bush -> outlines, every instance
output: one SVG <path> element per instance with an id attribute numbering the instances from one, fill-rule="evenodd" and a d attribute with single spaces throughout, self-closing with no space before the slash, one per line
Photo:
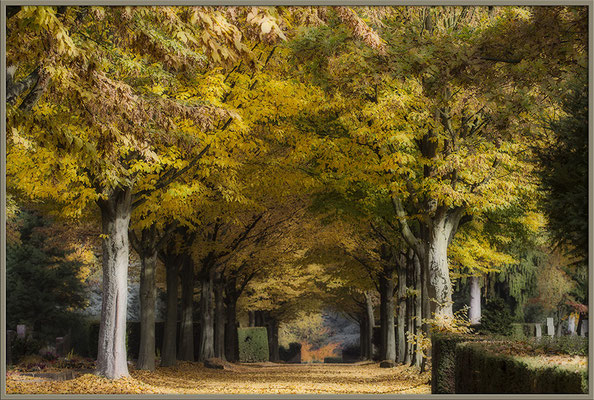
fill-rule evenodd
<path id="1" fill-rule="evenodd" d="M 545 353 L 554 354 L 566 354 L 574 356 L 588 356 L 588 337 L 572 336 L 553 336 L 555 337 L 544 336 L 537 340 L 536 339 L 529 341 L 534 350 L 540 350 Z"/>
<path id="2" fill-rule="evenodd" d="M 513 318 L 508 305 L 500 298 L 495 298 L 488 301 L 485 306 L 481 318 L 480 331 L 486 333 L 504 335 L 512 335 L 512 324 Z"/>
<path id="3" fill-rule="evenodd" d="M 17 364 L 27 356 L 36 355 L 38 354 L 42 347 L 42 342 L 34 338 L 30 335 L 25 336 L 27 337 L 22 338 L 15 336 L 11 342 L 12 360 L 13 364 Z"/>
<path id="4" fill-rule="evenodd" d="M 480 340 L 481 336 L 444 333 L 436 333 L 432 335 L 431 356 L 432 370 L 431 385 L 433 394 L 450 394 L 455 393 L 455 386 L 456 382 L 455 369 L 456 346 L 460 343 L 465 341 Z"/>
<path id="5" fill-rule="evenodd" d="M 455 357 L 455 393 L 587 393 L 587 368 L 582 371 L 576 371 L 563 368 L 546 366 L 530 366 L 524 362 L 512 356 L 492 353 L 483 343 L 466 343 L 456 344 Z"/>
<path id="6" fill-rule="evenodd" d="M 352 344 L 354 345 L 346 346 L 342 351 L 342 356 L 343 362 L 353 362 L 358 361 L 361 357 L 361 353 L 360 346 L 357 344 Z"/>
<path id="7" fill-rule="evenodd" d="M 286 362 L 293 363 L 301 363 L 301 343 L 295 342 L 291 342 L 288 349 L 283 346 L 279 346 L 279 356 L 281 360 Z"/>
<path id="8" fill-rule="evenodd" d="M 341 357 L 325 357 L 324 359 L 324 363 L 343 363 L 343 361 Z"/>
<path id="9" fill-rule="evenodd" d="M 269 360 L 269 353 L 267 333 L 267 329 L 264 327 L 249 327 L 247 328 L 238 328 L 238 342 L 239 358 L 240 362 L 264 362 Z"/>

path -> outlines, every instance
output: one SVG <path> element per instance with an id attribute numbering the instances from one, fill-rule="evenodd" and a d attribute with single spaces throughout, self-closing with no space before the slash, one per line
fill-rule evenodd
<path id="1" fill-rule="evenodd" d="M 154 372 L 142 371 L 131 371 L 131 378 L 114 382 L 110 382 L 94 376 L 86 375 L 70 381 L 56 382 L 7 382 L 7 393 L 117 393 L 224 394 L 308 394 L 322 393 L 353 394 L 407 393 L 409 394 L 430 393 L 429 378 L 431 373 L 427 372 L 420 375 L 416 369 L 402 366 L 390 369 L 379 368 L 379 364 L 276 364 L 250 365 L 246 364 L 232 365 L 229 369 L 221 370 L 208 369 L 198 363 L 180 362 L 178 366 L 161 368 Z"/>

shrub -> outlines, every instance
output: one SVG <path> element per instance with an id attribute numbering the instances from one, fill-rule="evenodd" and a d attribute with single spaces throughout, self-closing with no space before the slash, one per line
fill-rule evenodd
<path id="1" fill-rule="evenodd" d="M 456 346 L 461 342 L 481 339 L 480 336 L 465 334 L 439 333 L 432 334 L 431 343 L 432 341 L 431 350 L 432 376 L 431 379 L 432 393 L 437 394 L 448 394 L 455 393 L 455 368 Z"/>
<path id="2" fill-rule="evenodd" d="M 481 331 L 485 333 L 505 335 L 512 335 L 512 322 L 513 318 L 508 305 L 500 298 L 494 298 L 486 302 L 481 318 L 480 332 Z"/>
<path id="3" fill-rule="evenodd" d="M 13 363 L 17 364 L 27 356 L 38 355 L 38 354 L 42 347 L 42 342 L 29 335 L 23 338 L 18 337 L 14 337 L 11 343 L 12 359 Z"/>
<path id="4" fill-rule="evenodd" d="M 324 363 L 342 363 L 343 361 L 341 357 L 325 357 L 324 359 Z"/>
<path id="5" fill-rule="evenodd" d="M 301 343 L 295 342 L 290 342 L 288 349 L 283 346 L 279 346 L 279 356 L 281 360 L 286 362 L 293 363 L 301 363 Z"/>
<path id="6" fill-rule="evenodd" d="M 240 362 L 264 362 L 269 360 L 269 353 L 267 331 L 266 327 L 250 327 L 246 328 L 238 328 L 238 342 L 239 358 Z"/>
<path id="7" fill-rule="evenodd" d="M 581 356 L 588 356 L 588 337 L 572 336 L 553 336 L 555 337 L 544 336 L 537 340 L 535 338 L 529 342 L 534 350 L 540 350 L 545 353 L 562 354 L 566 354 L 574 356 L 578 355 Z"/>
<path id="8" fill-rule="evenodd" d="M 344 347 L 342 351 L 342 356 L 343 362 L 353 362 L 359 360 L 361 357 L 361 352 L 360 347 L 358 344 L 355 344 Z"/>
<path id="9" fill-rule="evenodd" d="M 456 344 L 455 357 L 455 393 L 582 393 L 587 392 L 587 368 L 582 371 L 541 365 L 529 365 L 525 362 L 515 357 L 495 353 L 489 350 L 489 346 L 482 343 L 466 343 Z"/>

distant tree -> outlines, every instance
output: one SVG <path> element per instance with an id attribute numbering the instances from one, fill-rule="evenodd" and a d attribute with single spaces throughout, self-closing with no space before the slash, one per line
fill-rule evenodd
<path id="1" fill-rule="evenodd" d="M 17 324 L 26 324 L 43 337 L 49 338 L 64 334 L 66 330 L 79 318 L 75 311 L 85 306 L 84 284 L 80 278 L 82 262 L 66 260 L 67 254 L 63 248 L 48 244 L 47 238 L 41 229 L 49 223 L 37 214 L 22 211 L 18 218 L 20 240 L 7 243 L 6 297 L 7 327 L 14 330 Z"/>
<path id="2" fill-rule="evenodd" d="M 538 153 L 540 164 L 540 176 L 544 193 L 542 207 L 548 218 L 548 228 L 554 240 L 565 250 L 566 254 L 574 259 L 574 263 L 565 267 L 566 272 L 577 282 L 573 295 L 582 303 L 587 303 L 588 235 L 588 153 L 589 149 L 588 114 L 588 88 L 586 76 L 577 76 L 568 82 L 564 91 L 565 95 L 561 99 L 562 115 L 550 121 L 546 145 L 541 148 Z"/>
<path id="3" fill-rule="evenodd" d="M 561 103 L 564 115 L 550 122 L 549 129 L 550 136 L 546 147 L 542 148 L 539 153 L 541 165 L 540 175 L 545 193 L 543 208 L 549 218 L 549 229 L 553 236 L 558 242 L 571 248 L 572 255 L 585 263 L 588 256 L 588 100 L 588 84 L 581 78 L 570 82 Z"/>

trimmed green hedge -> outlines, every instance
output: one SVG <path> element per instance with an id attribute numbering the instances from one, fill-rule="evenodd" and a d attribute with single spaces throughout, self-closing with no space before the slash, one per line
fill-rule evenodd
<path id="1" fill-rule="evenodd" d="M 240 362 L 264 362 L 269 360 L 269 353 L 267 331 L 266 327 L 249 327 L 245 328 L 238 328 L 238 340 L 239 358 Z"/>
<path id="2" fill-rule="evenodd" d="M 573 369 L 562 367 L 544 367 L 540 365 L 530 365 L 519 358 L 495 353 L 495 350 L 489 350 L 490 342 L 486 342 L 490 337 L 473 335 L 436 334 L 432 335 L 432 394 L 473 393 L 588 393 L 587 369 Z"/>
<path id="3" fill-rule="evenodd" d="M 456 346 L 461 342 L 484 339 L 475 335 L 467 335 L 443 333 L 434 333 L 431 338 L 432 342 L 431 351 L 432 372 L 431 385 L 433 394 L 450 394 L 455 393 L 455 360 Z"/>
<path id="4" fill-rule="evenodd" d="M 486 349 L 483 344 L 466 342 L 457 344 L 455 354 L 455 393 L 587 393 L 587 368 L 582 371 L 573 370 L 557 367 L 530 367 L 525 363 L 513 357 L 493 353 Z"/>

